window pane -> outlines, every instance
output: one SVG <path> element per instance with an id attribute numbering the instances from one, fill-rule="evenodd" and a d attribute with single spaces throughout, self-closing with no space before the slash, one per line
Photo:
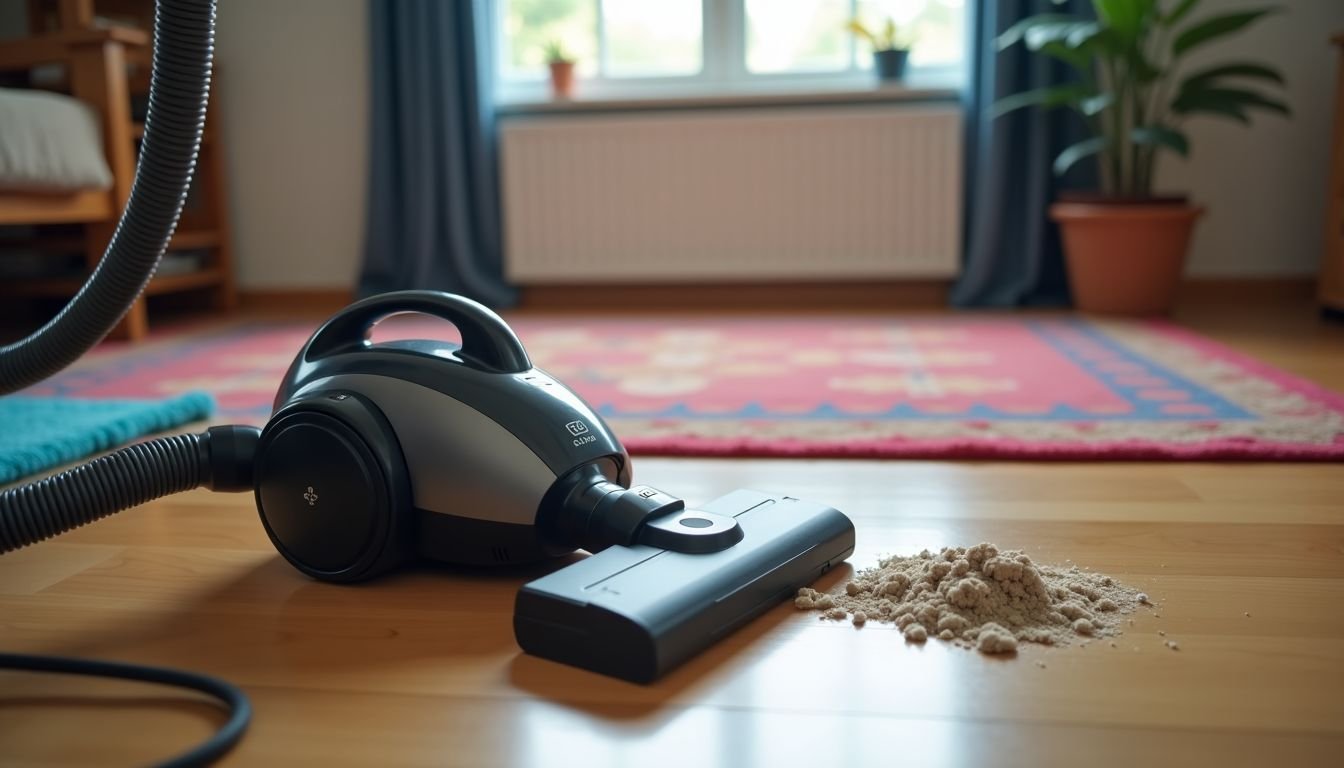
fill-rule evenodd
<path id="1" fill-rule="evenodd" d="M 747 67 L 751 72 L 760 73 L 799 71 L 819 72 L 846 70 L 850 60 L 850 42 L 844 27 L 849 16 L 849 0 L 745 0 L 747 36 Z"/>
<path id="2" fill-rule="evenodd" d="M 871 28 L 881 29 L 887 18 L 893 19 L 898 28 L 898 41 L 908 46 L 913 42 L 910 58 L 912 66 L 934 66 L 958 63 L 962 60 L 966 34 L 964 20 L 965 0 L 858 0 L 858 17 Z M 864 69 L 871 68 L 870 46 L 865 43 L 859 47 L 857 63 Z"/>
<path id="3" fill-rule="evenodd" d="M 606 75 L 614 77 L 692 75 L 701 71 L 702 41 L 701 0 L 603 0 L 602 9 L 605 25 L 607 52 Z"/>
<path id="4" fill-rule="evenodd" d="M 504 78 L 543 77 L 546 70 L 546 45 L 557 41 L 570 56 L 578 60 L 577 70 L 585 76 L 597 73 L 596 0 L 508 0 L 502 13 Z"/>

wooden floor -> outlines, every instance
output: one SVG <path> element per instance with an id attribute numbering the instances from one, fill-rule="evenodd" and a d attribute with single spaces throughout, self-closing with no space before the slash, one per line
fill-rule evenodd
<path id="1" fill-rule="evenodd" d="M 1140 614 L 1116 647 L 1026 648 L 1014 659 L 988 658 L 939 643 L 907 645 L 891 627 L 871 624 L 860 630 L 779 607 L 652 687 L 629 685 L 519 654 L 510 626 L 513 591 L 528 574 L 427 570 L 356 588 L 315 584 L 289 569 L 269 547 L 248 497 L 196 493 L 153 504 L 0 560 L 0 648 L 176 665 L 223 676 L 244 686 L 256 706 L 255 723 L 229 765 L 819 766 L 842 765 L 1342 765 L 1344 750 L 1344 468 L 1336 464 L 1084 464 L 638 459 L 636 478 L 699 501 L 745 485 L 824 501 L 850 513 L 860 532 L 854 565 L 872 564 L 879 553 L 988 541 L 1029 550 L 1038 560 L 1085 564 L 1147 591 L 1160 607 Z M 205 736 L 220 720 L 212 708 L 161 689 L 12 674 L 0 676 L 0 764 L 142 764 Z M 1344 327 L 1321 325 L 1307 308 L 1264 311 L 1235 307 L 1184 312 L 1182 320 L 1239 349 L 1344 390 Z"/>

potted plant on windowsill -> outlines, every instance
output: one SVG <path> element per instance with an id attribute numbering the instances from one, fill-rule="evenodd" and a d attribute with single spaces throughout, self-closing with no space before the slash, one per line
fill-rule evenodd
<path id="1" fill-rule="evenodd" d="M 998 38 L 1000 50 L 1022 42 L 1031 50 L 1064 62 L 1079 74 L 1076 82 L 1007 96 L 994 106 L 996 116 L 1027 106 L 1070 108 L 1082 116 L 1092 136 L 1061 151 L 1053 165 L 1059 175 L 1081 160 L 1095 157 L 1101 165 L 1101 189 L 1095 194 L 1062 198 L 1050 208 L 1050 217 L 1061 226 L 1071 287 L 1077 307 L 1086 311 L 1139 315 L 1166 313 L 1171 308 L 1183 269 L 1190 236 L 1203 208 L 1181 195 L 1154 194 L 1155 165 L 1161 151 L 1187 156 L 1191 145 L 1183 129 L 1186 119 L 1208 114 L 1249 123 L 1249 113 L 1258 109 L 1289 114 L 1287 106 L 1262 91 L 1283 86 L 1280 73 L 1257 62 L 1235 61 L 1184 73 L 1179 66 L 1189 52 L 1242 30 L 1276 9 L 1257 8 L 1192 19 L 1199 0 L 1092 0 L 1096 20 L 1054 13 L 1030 17 L 1012 26 Z"/>
<path id="2" fill-rule="evenodd" d="M 880 34 L 870 29 L 858 18 L 851 19 L 846 27 L 853 35 L 868 40 L 873 50 L 874 68 L 882 82 L 897 82 L 903 77 L 910 50 L 909 44 L 898 35 L 898 29 L 893 19 L 888 16 Z"/>
<path id="3" fill-rule="evenodd" d="M 573 97 L 575 59 L 567 53 L 561 42 L 554 40 L 546 44 L 544 51 L 546 60 L 550 71 L 550 79 L 553 97 L 559 99 L 567 99 Z"/>

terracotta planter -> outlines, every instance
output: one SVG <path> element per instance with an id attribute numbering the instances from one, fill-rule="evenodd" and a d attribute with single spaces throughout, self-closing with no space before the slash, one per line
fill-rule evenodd
<path id="1" fill-rule="evenodd" d="M 556 61 L 549 63 L 553 97 L 559 99 L 567 99 L 573 97 L 574 85 L 574 73 L 575 61 Z"/>
<path id="2" fill-rule="evenodd" d="M 1186 254 L 1193 227 L 1204 208 L 1182 202 L 1150 203 L 1109 203 L 1059 202 L 1050 207 L 1050 217 L 1060 224 L 1071 288 L 1076 306 L 1086 312 L 1126 315 L 1147 315 L 1166 314 L 1171 310 L 1183 272 Z"/>

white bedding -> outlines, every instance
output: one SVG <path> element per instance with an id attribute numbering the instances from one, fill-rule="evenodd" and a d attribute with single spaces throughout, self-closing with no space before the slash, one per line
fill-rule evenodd
<path id="1" fill-rule="evenodd" d="M 46 92 L 0 88 L 0 191 L 39 192 L 64 192 L 109 188 L 113 177 L 104 157 L 102 139 L 97 116 L 88 106 L 70 97 Z"/>

